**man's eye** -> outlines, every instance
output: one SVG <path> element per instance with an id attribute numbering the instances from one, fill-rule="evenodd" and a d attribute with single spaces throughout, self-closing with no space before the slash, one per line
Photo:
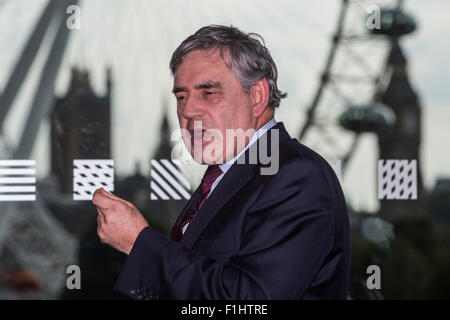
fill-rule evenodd
<path id="1" fill-rule="evenodd" d="M 177 101 L 180 101 L 185 99 L 185 96 L 178 96 L 176 97 Z"/>
<path id="2" fill-rule="evenodd" d="M 216 94 L 216 92 L 210 91 L 205 91 L 204 94 L 204 96 L 211 96 L 215 94 Z"/>

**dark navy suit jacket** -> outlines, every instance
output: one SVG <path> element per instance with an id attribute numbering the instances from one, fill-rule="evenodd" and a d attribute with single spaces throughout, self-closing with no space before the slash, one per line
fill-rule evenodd
<path id="1" fill-rule="evenodd" d="M 289 136 L 281 122 L 267 132 L 277 129 L 279 133 L 279 169 L 276 175 L 261 175 L 261 163 L 247 164 L 234 163 L 213 191 L 190 224 L 180 244 L 175 242 L 150 227 L 143 229 L 137 238 L 115 285 L 115 290 L 135 299 L 347 299 L 350 263 L 350 239 L 348 215 L 344 196 L 337 177 L 327 161 L 318 154 Z M 271 140 L 271 134 L 266 133 L 269 143 L 277 143 Z M 184 214 L 192 199 L 187 204 L 180 217 Z M 248 156 L 249 149 L 244 155 Z"/>

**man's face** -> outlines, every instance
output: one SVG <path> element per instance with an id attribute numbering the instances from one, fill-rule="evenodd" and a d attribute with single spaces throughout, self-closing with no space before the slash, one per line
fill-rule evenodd
<path id="1" fill-rule="evenodd" d="M 174 77 L 174 87 L 173 91 L 177 100 L 177 110 L 180 126 L 183 132 L 183 139 L 191 154 L 196 161 L 205 164 L 220 164 L 232 159 L 243 147 L 236 146 L 235 139 L 227 142 L 227 129 L 241 130 L 255 129 L 256 121 L 252 110 L 250 97 L 244 90 L 239 80 L 226 65 L 218 50 L 205 51 L 195 50 L 185 56 Z"/>

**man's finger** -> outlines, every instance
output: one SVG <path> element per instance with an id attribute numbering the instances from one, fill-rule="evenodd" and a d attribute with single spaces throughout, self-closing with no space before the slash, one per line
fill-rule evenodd
<path id="1" fill-rule="evenodd" d="M 99 192 L 97 192 L 98 190 L 94 193 L 92 201 L 94 203 L 93 204 L 99 208 L 104 209 L 104 210 L 107 209 L 111 208 L 116 200 L 104 195 L 103 193 Z"/>
<path id="2" fill-rule="evenodd" d="M 97 190 L 102 194 L 113 199 L 118 200 L 122 200 L 122 199 L 116 196 L 109 192 L 105 189 L 104 188 L 100 188 L 96 190 L 97 192 Z"/>
<path id="3" fill-rule="evenodd" d="M 111 193 L 107 191 L 103 188 L 97 189 L 100 190 L 101 194 L 106 196 L 114 200 L 123 202 L 129 206 L 132 207 L 134 207 L 135 206 L 131 203 Z"/>
<path id="4" fill-rule="evenodd" d="M 106 216 L 102 211 L 101 209 L 97 208 L 98 215 L 97 220 L 98 224 L 102 224 L 106 223 Z"/>

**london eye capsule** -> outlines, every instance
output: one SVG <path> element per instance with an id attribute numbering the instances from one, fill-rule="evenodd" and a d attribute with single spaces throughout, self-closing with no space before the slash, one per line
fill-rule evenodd
<path id="1" fill-rule="evenodd" d="M 395 114 L 391 108 L 381 103 L 376 103 L 372 105 L 360 106 L 350 106 L 339 118 L 339 122 L 340 126 L 348 130 L 359 133 L 368 132 L 378 132 L 385 129 L 393 127 L 396 121 L 396 117 Z"/>
<path id="2" fill-rule="evenodd" d="M 395 9 L 381 9 L 380 14 L 380 28 L 373 28 L 369 31 L 373 34 L 377 34 L 391 36 L 400 36 L 408 34 L 413 32 L 417 28 L 417 24 L 416 20 L 413 16 L 402 11 L 398 11 Z"/>

